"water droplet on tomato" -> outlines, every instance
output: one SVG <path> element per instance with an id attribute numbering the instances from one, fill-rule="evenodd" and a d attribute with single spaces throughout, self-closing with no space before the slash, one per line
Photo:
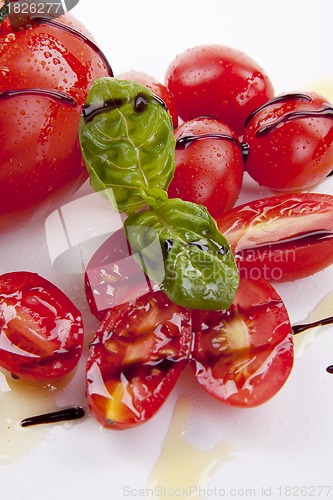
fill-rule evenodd
<path id="1" fill-rule="evenodd" d="M 44 52 L 44 56 L 45 58 L 49 58 L 53 56 L 52 55 L 50 52 Z"/>

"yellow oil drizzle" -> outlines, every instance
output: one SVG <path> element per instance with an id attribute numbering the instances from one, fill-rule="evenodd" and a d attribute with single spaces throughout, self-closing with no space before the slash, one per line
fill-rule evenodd
<path id="1" fill-rule="evenodd" d="M 294 349 L 295 357 L 299 357 L 303 354 L 305 349 L 315 341 L 318 336 L 328 329 L 333 328 L 333 325 L 326 325 L 313 328 L 294 336 Z M 333 315 L 333 290 L 323 297 L 323 298 L 309 314 L 306 318 L 294 324 L 295 325 L 314 322 Z"/>
<path id="2" fill-rule="evenodd" d="M 53 411 L 57 408 L 56 400 L 60 393 L 64 390 L 65 382 L 63 381 L 56 386 L 52 384 L 44 385 L 24 382 L 20 380 L 15 380 L 1 372 L 0 374 L 0 465 L 16 462 L 25 456 L 33 450 L 45 439 L 51 439 L 50 426 L 41 425 L 24 428 L 20 425 L 21 420 L 27 417 Z"/>
<path id="3" fill-rule="evenodd" d="M 233 446 L 226 440 L 219 441 L 213 449 L 203 450 L 190 443 L 186 439 L 186 430 L 189 419 L 191 406 L 189 398 L 180 395 L 175 405 L 171 421 L 164 442 L 162 443 L 160 456 L 150 472 L 147 485 L 147 490 L 157 492 L 160 499 L 165 500 L 170 498 L 170 491 L 184 499 L 198 500 L 204 497 L 199 494 L 207 488 L 215 472 L 226 462 L 232 458 Z"/>

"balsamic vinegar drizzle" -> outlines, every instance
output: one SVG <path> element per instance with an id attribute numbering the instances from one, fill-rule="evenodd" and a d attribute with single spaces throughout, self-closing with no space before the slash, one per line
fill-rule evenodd
<path id="1" fill-rule="evenodd" d="M 62 422 L 71 420 L 75 420 L 83 418 L 85 414 L 84 408 L 77 406 L 71 406 L 73 407 L 66 408 L 53 412 L 35 416 L 29 417 L 21 421 L 21 426 L 25 427 L 42 424 L 49 424 L 58 422 Z"/>
<path id="2" fill-rule="evenodd" d="M 299 334 L 306 330 L 314 328 L 331 324 L 333 324 L 333 316 L 329 316 L 331 317 L 324 318 L 310 323 L 299 324 L 295 325 L 292 326 L 292 334 L 295 335 Z M 333 365 L 331 365 L 326 368 L 326 370 L 329 374 L 333 374 Z"/>
<path id="3" fill-rule="evenodd" d="M 36 95 L 45 96 L 51 99 L 53 99 L 69 105 L 75 106 L 78 104 L 76 100 L 69 95 L 68 94 L 53 90 L 42 89 L 38 88 L 23 88 L 21 89 L 11 90 L 0 92 L 0 100 L 3 99 L 13 97 L 20 95 Z"/>
<path id="4" fill-rule="evenodd" d="M 262 110 L 268 107 L 272 104 L 278 103 L 283 101 L 296 99 L 297 100 L 304 100 L 308 102 L 311 102 L 312 100 L 311 96 L 301 93 L 290 93 L 286 94 L 283 94 L 274 98 L 271 99 L 253 111 L 247 118 L 245 122 L 245 127 L 253 117 Z"/>
<path id="5" fill-rule="evenodd" d="M 233 142 L 237 144 L 240 144 L 238 140 L 234 137 L 230 135 L 221 133 L 205 133 L 207 134 L 197 135 L 185 135 L 179 138 L 176 142 L 176 149 L 178 150 L 182 150 L 186 148 L 192 144 L 194 142 L 198 140 L 211 139 L 215 139 L 228 140 Z"/>
<path id="6" fill-rule="evenodd" d="M 333 119 L 333 107 L 325 103 L 320 109 L 316 110 L 296 111 L 284 114 L 284 115 L 268 124 L 261 127 L 256 131 L 256 135 L 260 136 L 264 135 L 268 133 L 273 129 L 274 129 L 281 123 L 289 121 L 293 119 L 317 117 L 318 116 L 325 116 Z"/>
<path id="7" fill-rule="evenodd" d="M 33 24 L 47 24 L 58 28 L 78 38 L 91 48 L 100 56 L 104 63 L 107 68 L 108 72 L 111 77 L 113 76 L 113 72 L 109 62 L 105 55 L 97 45 L 91 40 L 83 34 L 75 29 L 67 25 L 62 24 L 47 17 L 38 16 L 30 18 Z"/>

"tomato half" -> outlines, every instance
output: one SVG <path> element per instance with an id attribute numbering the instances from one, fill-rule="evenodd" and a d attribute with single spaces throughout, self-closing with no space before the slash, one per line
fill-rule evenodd
<path id="1" fill-rule="evenodd" d="M 6 18 L 0 25 L 0 232 L 22 224 L 27 220 L 41 219 L 74 193 L 81 186 L 88 176 L 83 163 L 77 135 L 81 109 L 86 99 L 89 88 L 94 79 L 110 74 L 110 69 L 105 59 L 95 45 L 87 42 L 89 35 L 83 26 L 69 15 L 65 15 L 54 20 L 33 21 L 31 27 L 13 32 Z"/>
<path id="2" fill-rule="evenodd" d="M 163 100 L 167 107 L 172 118 L 173 126 L 176 127 L 178 126 L 178 113 L 175 101 L 169 89 L 152 76 L 146 73 L 132 70 L 117 75 L 117 79 L 131 80 L 144 85 Z"/>
<path id="3" fill-rule="evenodd" d="M 175 130 L 176 146 L 175 156 L 176 168 L 174 176 L 170 184 L 168 191 L 170 197 L 179 198 L 205 206 L 213 217 L 233 207 L 237 200 L 241 189 L 244 170 L 244 162 L 242 152 L 242 148 L 237 136 L 229 127 L 214 119 L 203 117 L 185 122 Z"/>
<path id="4" fill-rule="evenodd" d="M 87 364 L 87 394 L 89 406 L 94 416 L 106 427 L 117 429 L 125 429 L 149 420 L 159 409 L 173 388 L 182 370 L 187 362 L 191 331 L 191 312 L 170 302 L 163 292 L 157 291 L 145 295 L 131 302 L 110 309 L 102 323 L 90 347 L 90 352 Z"/>
<path id="5" fill-rule="evenodd" d="M 324 97 L 314 93 L 294 93 L 281 95 L 267 102 L 250 116 L 244 132 L 244 141 L 250 146 L 246 162 L 246 170 L 259 184 L 275 190 L 290 191 L 312 187 L 321 181 L 331 172 L 333 163 L 333 107 Z"/>
<path id="6" fill-rule="evenodd" d="M 293 194 L 283 194 L 253 201 L 234 208 L 217 218 L 218 228 L 225 236 L 235 253 L 241 277 L 246 278 L 262 278 L 275 281 L 287 281 L 302 278 L 318 272 L 333 263 L 333 196 L 329 195 L 313 193 L 295 193 Z"/>
<path id="7" fill-rule="evenodd" d="M 40 381 L 56 379 L 62 377 L 71 371 L 77 364 L 81 356 L 83 341 L 83 324 L 81 314 L 68 297 L 52 283 L 36 274 L 24 271 L 3 274 L 0 278 L 0 367 L 25 380 Z"/>
<path id="8" fill-rule="evenodd" d="M 174 97 L 180 117 L 185 121 L 201 116 L 212 116 L 231 127 L 240 136 L 243 132 L 246 119 L 251 112 L 274 96 L 273 86 L 265 73 L 255 61 L 245 54 L 233 48 L 220 45 L 204 45 L 191 48 L 180 54 L 172 61 L 166 73 L 166 84 Z"/>
<path id="9" fill-rule="evenodd" d="M 242 280 L 232 306 L 228 311 L 194 311 L 192 315 L 193 329 L 193 341 L 191 355 L 191 365 L 197 379 L 206 391 L 217 399 L 234 406 L 251 407 L 264 403 L 279 391 L 289 376 L 293 363 L 293 350 L 292 331 L 287 311 L 280 297 L 269 283 L 262 280 Z"/>

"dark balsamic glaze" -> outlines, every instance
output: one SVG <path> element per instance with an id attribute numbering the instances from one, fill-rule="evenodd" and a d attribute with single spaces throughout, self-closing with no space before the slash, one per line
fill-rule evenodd
<path id="1" fill-rule="evenodd" d="M 333 232 L 329 230 L 317 230 L 319 231 L 314 231 L 301 234 L 288 238 L 278 240 L 273 242 L 267 243 L 258 244 L 254 246 L 244 247 L 239 250 L 241 252 L 249 249 L 253 250 L 258 249 L 265 250 L 265 248 L 270 249 L 276 247 L 281 247 L 286 244 L 291 244 L 295 242 L 301 243 L 303 245 L 312 243 L 311 244 L 333 238 Z"/>
<path id="2" fill-rule="evenodd" d="M 329 316 L 331 317 L 324 318 L 311 323 L 300 324 L 294 325 L 292 327 L 292 334 L 295 335 L 299 334 L 306 330 L 314 328 L 331 324 L 333 324 L 333 316 Z M 327 373 L 333 374 L 333 365 L 331 365 L 326 368 Z"/>
<path id="3" fill-rule="evenodd" d="M 256 131 L 256 135 L 259 136 L 265 135 L 282 123 L 292 120 L 302 118 L 309 118 L 313 117 L 324 116 L 333 119 L 333 107 L 325 103 L 320 109 L 316 110 L 295 111 L 285 114 L 279 118 L 273 121 L 268 124 L 261 127 Z"/>
<path id="4" fill-rule="evenodd" d="M 304 100 L 308 102 L 311 102 L 312 100 L 311 96 L 301 93 L 290 93 L 288 94 L 283 94 L 269 100 L 259 107 L 254 110 L 247 118 L 245 122 L 245 126 L 247 125 L 252 118 L 262 110 L 271 105 L 276 103 L 283 102 L 289 100 Z"/>
<path id="5" fill-rule="evenodd" d="M 78 104 L 76 100 L 69 95 L 68 94 L 53 90 L 42 89 L 38 88 L 22 88 L 24 89 L 11 90 L 0 92 L 0 100 L 21 95 L 37 95 L 50 98 L 68 105 L 75 106 Z"/>
<path id="6" fill-rule="evenodd" d="M 67 25 L 58 22 L 47 17 L 41 17 L 37 16 L 31 18 L 31 24 L 45 24 L 53 26 L 66 32 L 78 38 L 95 51 L 100 57 L 104 63 L 107 69 L 110 76 L 113 77 L 113 72 L 109 62 L 105 55 L 97 45 L 91 40 L 83 34 L 75 29 Z"/>
<path id="7" fill-rule="evenodd" d="M 231 141 L 238 145 L 240 145 L 239 141 L 234 137 L 230 135 L 226 134 L 218 133 L 205 133 L 207 134 L 197 135 L 185 135 L 180 137 L 176 142 L 176 149 L 178 150 L 182 150 L 188 147 L 189 146 L 194 142 L 198 140 L 213 139 L 226 140 Z"/>
<path id="8" fill-rule="evenodd" d="M 73 406 L 68 408 L 63 409 L 53 412 L 35 416 L 29 417 L 21 421 L 21 426 L 25 427 L 42 424 L 49 424 L 53 423 L 80 419 L 84 417 L 85 413 L 84 408 L 77 406 Z"/>

